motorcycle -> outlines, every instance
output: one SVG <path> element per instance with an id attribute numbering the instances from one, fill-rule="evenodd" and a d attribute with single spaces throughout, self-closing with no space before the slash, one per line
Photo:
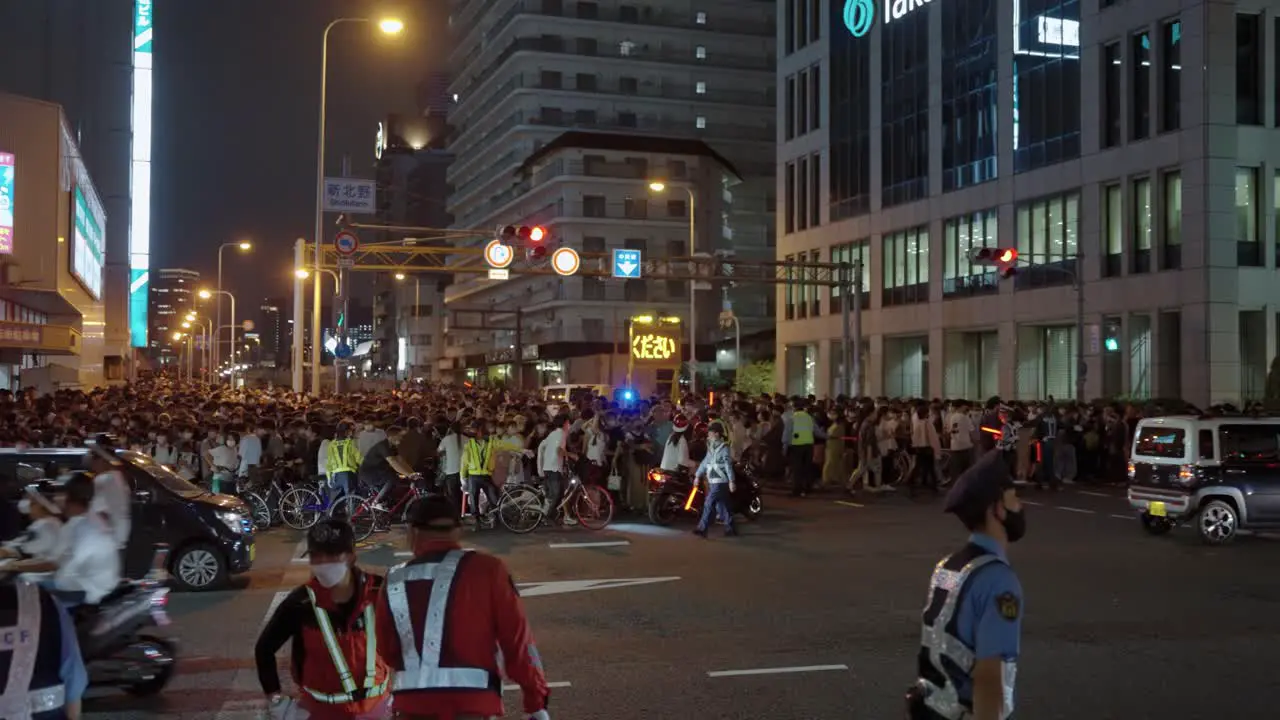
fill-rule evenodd
<path id="1" fill-rule="evenodd" d="M 701 516 L 706 495 L 705 482 L 694 483 L 690 472 L 683 468 L 674 472 L 655 468 L 648 473 L 648 495 L 647 508 L 650 521 L 657 525 L 670 525 L 682 512 L 697 517 Z M 750 468 L 735 465 L 735 490 L 730 497 L 730 511 L 754 521 L 761 515 L 763 508 L 760 485 Z"/>
<path id="2" fill-rule="evenodd" d="M 167 549 L 160 549 L 155 556 L 152 573 L 142 580 L 126 580 L 96 605 L 77 608 L 74 614 L 78 641 L 87 670 L 91 687 L 117 687 L 134 696 L 151 696 L 162 691 L 175 673 L 176 645 L 172 640 L 143 632 L 149 628 L 168 626 L 170 622 L 166 609 L 169 589 L 165 586 L 164 569 L 168 554 Z"/>

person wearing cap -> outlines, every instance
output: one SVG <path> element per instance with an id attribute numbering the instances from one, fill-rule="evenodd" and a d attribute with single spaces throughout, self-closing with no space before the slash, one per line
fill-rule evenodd
<path id="1" fill-rule="evenodd" d="M 957 479 L 947 497 L 945 511 L 956 515 L 971 533 L 965 546 L 941 561 L 933 571 L 927 604 L 922 615 L 922 637 L 918 660 L 918 680 L 907 693 L 908 717 L 914 720 L 1005 720 L 1013 711 L 1017 659 L 1019 655 L 1023 597 L 1021 584 L 1007 557 L 1007 544 L 1019 541 L 1026 533 L 1025 516 L 1007 465 L 999 449 L 989 452 Z"/>
<path id="2" fill-rule="evenodd" d="M 708 487 L 701 518 L 694 533 L 705 539 L 713 514 L 717 514 L 719 519 L 724 526 L 726 536 L 733 536 L 737 535 L 733 520 L 734 515 L 731 506 L 731 497 L 736 488 L 732 459 L 729 446 L 725 440 L 726 432 L 721 422 L 717 421 L 709 424 L 707 431 L 708 439 L 708 451 L 695 473 L 695 482 L 702 478 L 706 479 Z"/>
<path id="3" fill-rule="evenodd" d="M 20 536 L 0 547 L 0 559 L 20 559 L 33 558 L 48 560 L 56 558 L 58 550 L 59 536 L 63 525 L 59 516 L 60 512 L 55 503 L 33 488 L 25 488 L 25 494 L 18 504 L 19 511 L 30 518 L 30 524 Z"/>
<path id="4" fill-rule="evenodd" d="M 254 653 L 260 685 L 268 700 L 268 713 L 272 720 L 290 720 L 309 717 L 313 720 L 373 719 L 390 717 L 390 668 L 379 652 L 375 627 L 375 606 L 383 587 L 382 578 L 357 567 L 353 531 L 346 522 L 326 518 L 308 530 L 306 541 L 312 578 L 289 593 L 272 614 L 256 642 Z M 282 694 L 274 655 L 287 643 L 291 644 L 291 673 L 300 693 L 296 699 Z"/>
<path id="5" fill-rule="evenodd" d="M 505 564 L 497 557 L 461 548 L 461 518 L 456 507 L 446 498 L 432 494 L 415 505 L 409 520 L 408 538 L 414 559 L 390 569 L 384 594 L 379 598 L 375 620 L 378 646 L 395 671 L 392 699 L 396 717 L 405 720 L 481 720 L 504 716 L 502 681 L 503 675 L 521 688 L 524 718 L 528 720 L 551 720 L 547 710 L 550 695 L 541 663 L 516 587 Z"/>

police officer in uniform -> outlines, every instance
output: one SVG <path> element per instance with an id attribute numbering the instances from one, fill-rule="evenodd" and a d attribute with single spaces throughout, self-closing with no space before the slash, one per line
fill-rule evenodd
<path id="1" fill-rule="evenodd" d="M 805 497 L 811 489 L 815 479 L 814 458 L 814 449 L 815 437 L 821 439 L 825 437 L 822 429 L 817 426 L 815 420 L 806 410 L 807 405 L 806 400 L 797 397 L 792 400 L 794 410 L 790 419 L 784 421 L 783 442 L 787 447 L 792 486 L 791 496 Z"/>
<path id="2" fill-rule="evenodd" d="M 66 610 L 48 591 L 35 585 L 7 579 L 0 567 L 0 678 L 4 678 L 0 691 L 0 718 L 7 720 L 78 720 L 81 716 L 81 698 L 88 684 L 87 674 L 77 641 L 74 625 Z"/>
<path id="3" fill-rule="evenodd" d="M 907 694 L 908 717 L 912 720 L 1005 720 L 1012 715 L 1023 603 L 1022 587 L 1006 556 L 1008 544 L 1020 540 L 1025 532 L 1025 517 L 1004 457 L 998 449 L 987 453 L 957 480 L 947 499 L 945 511 L 956 515 L 971 533 L 965 546 L 941 561 L 934 569 L 922 621 L 922 637 L 918 660 L 918 678 Z"/>

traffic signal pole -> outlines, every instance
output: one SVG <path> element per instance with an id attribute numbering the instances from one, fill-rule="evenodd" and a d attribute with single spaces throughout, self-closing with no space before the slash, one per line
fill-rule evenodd
<path id="1" fill-rule="evenodd" d="M 1083 266 L 1084 254 L 1078 250 L 1074 256 L 1074 267 L 1070 269 L 1052 264 L 1054 256 L 1047 254 L 1034 254 L 1027 256 L 1017 256 L 1012 266 L 1016 268 L 1017 259 L 1028 257 L 1034 261 L 1023 266 L 1029 269 L 1040 269 L 1052 271 L 1070 278 L 1075 294 L 1075 323 L 1076 327 L 1075 352 L 1076 373 L 1075 382 L 1075 400 L 1082 405 L 1085 401 L 1085 389 L 1087 369 L 1084 352 L 1085 336 L 1085 285 L 1083 277 Z M 1045 262 L 1035 262 L 1037 258 Z"/>

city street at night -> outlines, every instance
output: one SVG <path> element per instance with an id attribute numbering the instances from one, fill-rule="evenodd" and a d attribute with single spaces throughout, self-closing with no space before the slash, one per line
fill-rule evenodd
<path id="1" fill-rule="evenodd" d="M 793 720 L 899 717 L 902 692 L 912 679 L 926 582 L 935 560 L 964 540 L 959 522 L 940 513 L 940 502 L 891 498 L 843 500 L 829 495 L 798 500 L 769 494 L 764 518 L 742 526 L 742 537 L 700 539 L 690 534 L 691 523 L 662 528 L 624 518 L 605 532 L 547 531 L 519 537 L 500 530 L 469 536 L 470 545 L 504 557 L 520 585 L 553 690 L 554 717 L 639 720 L 703 718 Z M 1018 679 L 1018 716 L 1040 718 L 1262 718 L 1273 713 L 1263 688 L 1272 684 L 1271 659 L 1280 633 L 1272 611 L 1280 595 L 1280 579 L 1271 570 L 1280 554 L 1280 544 L 1268 537 L 1244 537 L 1230 547 L 1206 548 L 1187 530 L 1162 538 L 1147 537 L 1127 512 L 1119 490 L 1077 489 L 1051 495 L 1028 494 L 1028 536 L 1010 552 L 1025 589 L 1024 632 Z M 257 567 L 231 591 L 172 596 L 173 633 L 181 642 L 180 674 L 161 697 L 146 702 L 116 694 L 96 694 L 85 704 L 88 718 L 253 718 L 262 704 L 251 656 L 254 638 L 273 602 L 308 576 L 296 532 L 276 528 L 260 535 Z M 404 559 L 404 531 L 396 529 L 362 552 L 361 563 L 380 570 Z M 515 718 L 520 693 L 509 691 L 506 704 Z"/>

